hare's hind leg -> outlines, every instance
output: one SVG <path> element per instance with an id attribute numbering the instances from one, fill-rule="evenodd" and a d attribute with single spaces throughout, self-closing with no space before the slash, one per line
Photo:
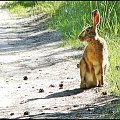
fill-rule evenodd
<path id="1" fill-rule="evenodd" d="M 80 72 L 81 83 L 80 84 L 80 88 L 86 88 L 85 76 L 86 74 L 86 64 L 83 58 L 82 58 L 79 64 Z"/>
<path id="2" fill-rule="evenodd" d="M 100 86 L 98 87 L 103 86 L 104 82 L 103 83 L 104 75 L 104 70 L 101 65 L 97 65 L 96 67 L 95 65 L 95 74 L 98 81 L 98 86 Z"/>

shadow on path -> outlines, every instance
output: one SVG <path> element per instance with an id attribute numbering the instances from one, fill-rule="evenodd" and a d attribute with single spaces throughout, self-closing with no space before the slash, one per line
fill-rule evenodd
<path id="1" fill-rule="evenodd" d="M 0 35 L 1 33 L 0 39 L 1 37 L 0 46 L 1 50 L 4 50 L 8 52 L 11 51 L 18 51 L 22 49 L 22 50 L 26 50 L 26 49 L 51 43 L 61 41 L 61 36 L 59 32 L 51 30 L 48 29 L 48 20 L 51 18 L 47 18 L 47 16 L 43 14 L 42 15 L 38 15 L 38 17 L 36 18 L 32 18 L 32 21 L 31 19 L 26 22 L 25 21 L 21 21 L 22 19 L 12 21 L 11 23 L 9 20 L 8 24 L 5 20 L 6 24 L 3 25 L 2 23 L 0 26 Z"/>
<path id="2" fill-rule="evenodd" d="M 65 97 L 75 95 L 83 92 L 85 90 L 78 88 L 71 90 L 67 90 L 60 92 L 54 93 L 49 95 L 44 98 L 35 98 L 29 99 L 25 102 L 28 102 L 40 99 L 49 99 L 54 98 Z"/>
<path id="3" fill-rule="evenodd" d="M 81 106 L 81 104 L 78 105 L 76 109 L 73 109 L 66 113 L 57 112 L 55 113 L 45 113 L 43 112 L 39 114 L 33 115 L 29 115 L 26 117 L 33 119 L 81 119 L 83 118 L 86 119 L 84 118 L 89 119 L 94 119 L 94 118 L 98 119 L 96 118 L 100 119 L 111 118 L 115 118 L 120 119 L 119 113 L 114 113 L 114 111 L 116 111 L 118 104 L 119 102 L 120 104 L 120 98 L 116 98 L 118 99 L 114 99 L 110 101 L 108 102 L 107 100 L 104 104 L 102 103 L 99 105 L 94 105 L 96 104 L 90 105 L 84 105 L 84 107 L 80 108 Z M 16 119 L 24 118 L 25 117 L 20 117 Z M 112 97 L 110 98 L 112 99 Z"/>

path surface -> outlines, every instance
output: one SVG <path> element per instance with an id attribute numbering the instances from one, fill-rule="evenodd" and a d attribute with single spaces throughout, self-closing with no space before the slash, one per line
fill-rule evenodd
<path id="1" fill-rule="evenodd" d="M 106 88 L 94 88 L 86 90 L 81 90 L 79 87 L 80 82 L 79 75 L 79 69 L 76 68 L 76 65 L 79 61 L 82 51 L 73 50 L 60 47 L 61 41 L 61 35 L 56 31 L 48 29 L 46 23 L 48 19 L 44 14 L 40 14 L 39 17 L 35 16 L 30 18 L 20 19 L 11 19 L 7 10 L 0 10 L 0 64 L 0 118 L 34 118 L 38 119 L 45 118 L 74 118 L 99 118 L 105 115 L 113 112 L 113 109 L 114 103 L 118 102 L 117 98 L 109 94 L 103 96 L 102 92 L 106 90 Z M 63 87 L 64 88 L 60 89 L 59 84 L 63 83 Z M 24 115 L 24 111 L 28 111 L 29 115 Z M 28 80 L 23 80 L 24 76 L 27 76 Z M 39 92 L 40 88 L 44 90 L 43 92 Z"/>

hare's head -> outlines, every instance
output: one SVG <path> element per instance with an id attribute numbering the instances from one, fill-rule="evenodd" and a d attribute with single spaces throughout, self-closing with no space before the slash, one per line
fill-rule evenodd
<path id="1" fill-rule="evenodd" d="M 93 38 L 98 34 L 97 31 L 97 25 L 98 25 L 100 21 L 100 17 L 99 12 L 98 10 L 94 10 L 92 13 L 93 21 L 93 26 L 89 27 L 82 31 L 78 37 L 80 40 L 81 41 L 87 41 L 89 39 Z"/>

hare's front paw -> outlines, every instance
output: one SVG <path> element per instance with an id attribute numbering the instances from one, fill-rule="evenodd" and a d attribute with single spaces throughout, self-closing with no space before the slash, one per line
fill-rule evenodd
<path id="1" fill-rule="evenodd" d="M 86 83 L 81 83 L 80 86 L 81 89 L 86 89 Z"/>

